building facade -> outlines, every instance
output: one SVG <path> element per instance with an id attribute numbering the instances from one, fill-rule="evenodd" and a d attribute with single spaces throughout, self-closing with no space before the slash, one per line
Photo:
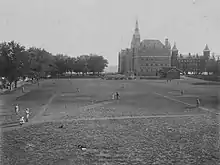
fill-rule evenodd
<path id="1" fill-rule="evenodd" d="M 217 62 L 218 74 L 220 77 L 220 58 L 218 56 Z"/>
<path id="2" fill-rule="evenodd" d="M 194 55 L 189 54 L 184 56 L 180 54 L 180 56 L 178 50 L 176 46 L 176 43 L 174 43 L 174 45 L 172 49 L 171 61 L 171 65 L 172 67 L 176 67 L 185 72 L 190 71 L 196 72 L 200 71 L 201 72 L 205 71 L 205 64 L 208 59 L 209 59 L 210 55 L 210 48 L 209 50 L 207 43 L 204 50 L 203 51 L 203 55 L 199 56 L 198 54 Z"/>
<path id="3" fill-rule="evenodd" d="M 163 67 L 170 67 L 171 65 L 171 47 L 169 42 L 168 39 L 165 39 L 165 44 L 158 40 L 152 39 L 146 39 L 142 41 L 141 41 L 139 29 L 138 24 L 136 20 L 136 25 L 131 44 L 130 48 L 125 49 L 120 51 L 118 59 L 119 63 L 118 62 L 119 73 L 124 74 L 133 74 L 137 76 L 152 76 L 157 75 L 157 72 Z"/>

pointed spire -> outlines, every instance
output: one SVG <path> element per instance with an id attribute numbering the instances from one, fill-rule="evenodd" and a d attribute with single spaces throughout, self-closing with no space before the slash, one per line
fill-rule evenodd
<path id="1" fill-rule="evenodd" d="M 138 20 L 136 20 L 135 30 L 132 38 L 131 44 L 131 48 L 132 48 L 136 47 L 140 45 L 140 34 L 138 24 Z"/>
<path id="2" fill-rule="evenodd" d="M 177 46 L 176 48 L 176 43 L 175 41 L 172 49 L 172 51 L 178 51 Z"/>
<path id="3" fill-rule="evenodd" d="M 139 31 L 138 20 L 137 18 L 136 20 L 135 31 Z"/>
<path id="4" fill-rule="evenodd" d="M 205 49 L 202 51 L 210 51 L 210 49 L 209 49 L 207 44 L 206 43 Z"/>

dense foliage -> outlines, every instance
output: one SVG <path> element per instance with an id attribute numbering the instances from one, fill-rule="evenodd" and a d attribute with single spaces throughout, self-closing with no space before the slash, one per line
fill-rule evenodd
<path id="1" fill-rule="evenodd" d="M 27 49 L 22 45 L 13 41 L 9 42 L 4 42 L 0 43 L 0 77 L 4 77 L 10 84 L 15 83 L 15 88 L 17 81 L 21 78 L 28 77 L 37 80 L 42 77 L 45 77 L 49 75 L 58 76 L 68 72 L 72 74 L 77 72 L 77 75 L 81 74 L 83 75 L 91 72 L 93 74 L 99 74 L 108 66 L 108 61 L 102 56 L 93 54 L 87 55 L 82 55 L 78 57 L 73 57 L 61 54 L 54 55 L 44 49 L 33 47 Z"/>

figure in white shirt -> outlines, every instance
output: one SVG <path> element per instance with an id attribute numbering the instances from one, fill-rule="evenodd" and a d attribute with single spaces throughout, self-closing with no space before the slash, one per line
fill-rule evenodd
<path id="1" fill-rule="evenodd" d="M 19 110 L 19 108 L 18 103 L 15 107 L 15 113 L 18 114 Z"/>
<path id="2" fill-rule="evenodd" d="M 26 115 L 26 122 L 28 122 L 30 113 L 29 107 L 28 109 L 27 107 L 25 111 Z"/>
<path id="3" fill-rule="evenodd" d="M 23 115 L 20 119 L 20 125 L 23 125 L 25 122 L 24 117 Z"/>
<path id="4" fill-rule="evenodd" d="M 113 93 L 112 96 L 112 100 L 116 99 L 115 98 L 115 93 Z"/>

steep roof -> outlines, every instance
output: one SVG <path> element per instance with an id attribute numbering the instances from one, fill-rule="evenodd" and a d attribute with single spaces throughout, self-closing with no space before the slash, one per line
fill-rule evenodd
<path id="1" fill-rule="evenodd" d="M 150 48 L 154 47 L 157 48 L 164 48 L 164 46 L 161 41 L 152 39 L 145 39 L 147 40 L 143 40 L 141 43 L 141 47 L 142 46 Z"/>
<path id="2" fill-rule="evenodd" d="M 206 43 L 205 49 L 202 51 L 210 51 L 210 49 L 209 49 L 207 44 Z"/>
<path id="3" fill-rule="evenodd" d="M 173 51 L 178 51 L 178 49 L 176 47 L 176 43 L 174 43 L 172 50 Z"/>
<path id="4" fill-rule="evenodd" d="M 181 72 L 182 74 L 183 71 L 175 67 L 162 67 L 161 70 L 162 71 L 166 73 L 173 71 L 176 71 L 174 70 Z"/>
<path id="5" fill-rule="evenodd" d="M 176 71 L 174 70 L 181 72 L 179 73 L 183 73 L 183 71 L 175 67 L 171 68 L 167 73 L 169 72 Z"/>

